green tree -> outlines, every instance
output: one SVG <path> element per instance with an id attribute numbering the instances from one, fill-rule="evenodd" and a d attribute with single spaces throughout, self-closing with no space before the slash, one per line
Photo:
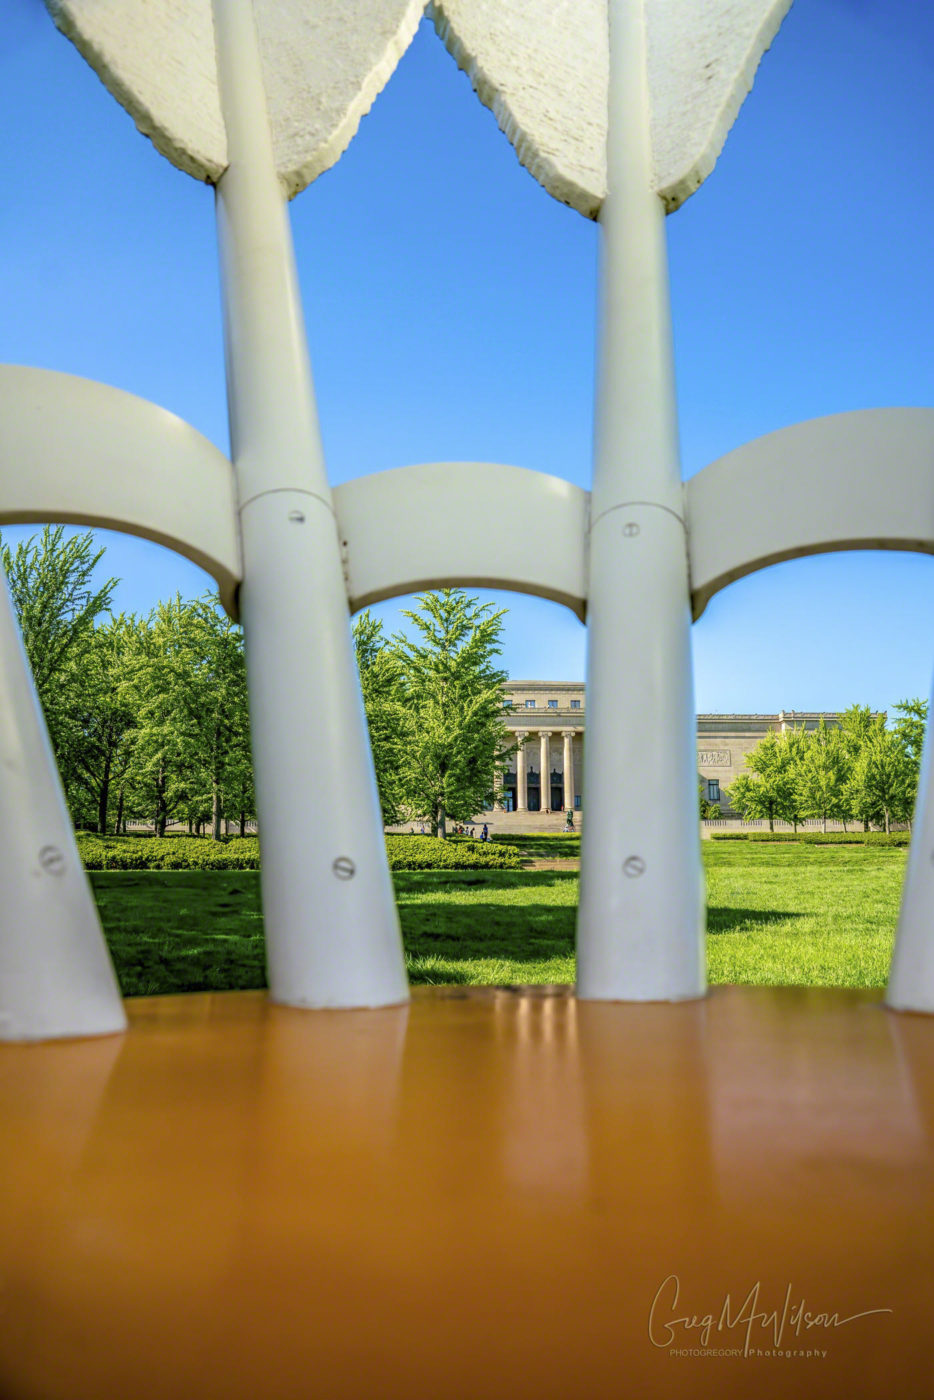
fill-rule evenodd
<path id="1" fill-rule="evenodd" d="M 870 827 L 870 816 L 863 810 L 861 790 L 854 780 L 853 776 L 864 746 L 873 732 L 877 729 L 880 722 L 868 705 L 853 704 L 840 715 L 839 726 L 850 769 L 850 780 L 847 785 L 845 803 L 849 815 L 854 815 L 862 821 L 864 830 L 868 831 Z"/>
<path id="2" fill-rule="evenodd" d="M 93 576 L 105 550 L 96 548 L 91 531 L 65 538 L 63 526 L 44 526 L 40 534 L 19 543 L 13 550 L 0 540 L 0 564 L 5 571 L 24 646 L 66 790 L 73 780 L 71 740 L 73 711 L 86 709 L 84 661 L 97 618 L 108 609 L 117 579 L 111 577 L 96 587 Z"/>
<path id="3" fill-rule="evenodd" d="M 497 611 L 456 589 L 421 594 L 416 610 L 405 612 L 419 634 L 413 640 L 400 635 L 394 639 L 401 671 L 403 703 L 400 719 L 399 773 L 404 805 L 410 816 L 429 820 L 433 835 L 445 836 L 447 819 L 467 821 L 492 798 L 495 764 L 516 750 L 503 723 L 503 687 L 508 675 L 494 663 L 501 652 L 503 610 Z"/>
<path id="4" fill-rule="evenodd" d="M 197 773 L 194 785 L 195 803 L 210 815 L 212 839 L 221 839 L 226 799 L 234 793 L 243 801 L 245 770 L 250 767 L 249 728 L 246 676 L 242 633 L 211 595 L 188 604 L 188 656 L 191 672 L 180 700 L 193 748 L 192 756 Z"/>
<path id="5" fill-rule="evenodd" d="M 396 647 L 385 640 L 381 623 L 365 608 L 353 624 L 353 640 L 369 732 L 384 825 L 393 825 L 401 820 L 405 804 L 402 780 L 400 740 L 407 731 L 401 657 Z"/>
<path id="6" fill-rule="evenodd" d="M 159 604 L 150 616 L 136 623 L 130 648 L 127 693 L 136 714 L 138 729 L 128 775 L 131 799 L 135 812 L 153 820 L 158 836 L 164 835 L 168 820 L 199 794 L 199 750 L 195 694 L 193 682 L 202 636 L 192 606 L 177 598 Z"/>
<path id="7" fill-rule="evenodd" d="M 890 832 L 891 820 L 908 820 L 911 814 L 914 795 L 914 775 L 903 744 L 895 732 L 884 727 L 884 723 L 879 723 L 873 728 L 861 749 L 853 771 L 852 786 L 858 810 L 867 814 L 869 819 L 883 822 L 886 833 Z"/>
<path id="8" fill-rule="evenodd" d="M 745 819 L 768 819 L 770 830 L 774 831 L 774 820 L 791 820 L 796 808 L 792 755 L 786 737 L 770 731 L 745 758 L 745 764 L 752 772 L 740 774 L 731 785 L 728 794 L 731 806 Z"/>
<path id="9" fill-rule="evenodd" d="M 908 818 L 909 826 L 913 817 L 917 791 L 920 778 L 921 764 L 928 714 L 928 702 L 920 698 L 901 700 L 894 708 L 900 715 L 893 727 L 903 747 L 908 767 L 908 781 L 911 793 L 911 810 Z"/>
<path id="10" fill-rule="evenodd" d="M 792 767 L 795 791 L 801 814 L 821 819 L 822 829 L 826 833 L 828 819 L 839 819 L 848 813 L 846 793 L 850 767 L 845 743 L 838 730 L 829 728 L 822 715 L 817 730 L 807 734 Z"/>
<path id="11" fill-rule="evenodd" d="M 121 828 L 127 774 L 136 738 L 136 717 L 128 691 L 130 654 L 136 620 L 120 616 L 96 625 L 81 652 L 81 685 L 72 687 L 68 724 L 69 779 L 67 793 L 72 816 L 77 825 L 95 827 L 102 834 L 108 834 L 111 810 L 116 799 L 115 832 Z"/>

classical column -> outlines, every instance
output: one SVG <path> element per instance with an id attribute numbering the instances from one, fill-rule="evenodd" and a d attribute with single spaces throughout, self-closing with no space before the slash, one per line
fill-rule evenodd
<path id="1" fill-rule="evenodd" d="M 527 732 L 519 732 L 515 735 L 518 745 L 516 756 L 516 773 L 517 777 L 516 794 L 516 811 L 523 812 L 527 811 L 526 788 L 526 762 L 524 744 L 527 737 Z"/>
<path id="2" fill-rule="evenodd" d="M 550 800 L 551 796 L 550 783 L 550 739 L 551 731 L 542 730 L 540 734 L 540 767 L 541 771 L 540 784 L 540 811 L 545 812 L 550 811 L 551 807 Z"/>
<path id="3" fill-rule="evenodd" d="M 573 811 L 574 807 L 575 788 L 574 779 L 573 744 L 574 730 L 563 730 L 563 779 L 564 807 Z"/>

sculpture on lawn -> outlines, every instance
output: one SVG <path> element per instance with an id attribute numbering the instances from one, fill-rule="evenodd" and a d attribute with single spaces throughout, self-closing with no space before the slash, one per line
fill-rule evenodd
<path id="1" fill-rule="evenodd" d="M 271 997 L 306 1007 L 381 1006 L 406 1000 L 407 981 L 347 617 L 350 608 L 417 588 L 468 583 L 533 592 L 570 605 L 589 623 L 587 789 L 578 934 L 579 996 L 598 999 L 669 1000 L 703 995 L 704 900 L 696 808 L 690 624 L 720 587 L 766 564 L 831 548 L 934 549 L 934 480 L 934 410 L 875 410 L 803 423 L 741 447 L 683 484 L 678 456 L 664 221 L 706 178 L 791 0 L 435 0 L 437 31 L 544 188 L 603 227 L 602 320 L 593 491 L 531 471 L 492 464 L 424 464 L 330 488 L 322 455 L 286 203 L 340 156 L 419 25 L 425 0 L 174 0 L 101 5 L 89 0 L 46 0 L 53 16 L 157 148 L 183 171 L 216 184 L 233 462 L 172 414 L 115 389 L 47 371 L 0 367 L 0 520 L 74 520 L 132 531 L 172 546 L 212 572 L 227 610 L 245 626 Z M 126 1023 L 7 597 L 0 598 L 0 811 L 9 819 L 0 858 L 6 901 L 0 928 L 0 1039 L 107 1033 Z M 891 1006 L 934 1011 L 934 815 L 928 747 L 889 994 Z M 499 539 L 492 501 L 523 511 L 528 545 Z M 290 819 L 319 785 L 331 795 L 300 832 Z M 306 695 L 318 693 L 327 731 L 311 738 Z M 560 541 L 546 572 L 533 542 L 546 530 Z M 639 804 L 617 803 L 621 775 L 643 794 Z M 789 488 L 789 472 L 812 478 L 808 496 Z M 437 526 L 457 517 L 456 541 Z"/>

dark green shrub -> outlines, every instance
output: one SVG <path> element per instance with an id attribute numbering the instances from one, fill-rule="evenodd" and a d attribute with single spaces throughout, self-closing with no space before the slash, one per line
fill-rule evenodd
<path id="1" fill-rule="evenodd" d="M 232 838 L 218 843 L 208 839 L 176 836 L 163 838 L 113 837 L 102 838 L 92 834 L 78 834 L 77 845 L 85 870 L 255 870 L 261 868 L 258 837 Z M 396 870 L 434 870 L 521 869 L 521 856 L 514 848 L 469 840 L 445 841 L 425 836 L 388 835 L 386 841 L 390 868 Z"/>
<path id="2" fill-rule="evenodd" d="M 716 841 L 742 840 L 751 842 L 814 845 L 865 845 L 895 847 L 905 847 L 910 844 L 911 836 L 907 830 L 889 833 L 856 831 L 852 832 L 784 832 L 754 831 L 750 832 L 711 832 L 710 839 Z"/>
<path id="3" fill-rule="evenodd" d="M 521 869 L 522 865 L 520 854 L 514 847 L 463 839 L 444 840 L 422 835 L 387 835 L 386 840 L 390 868 L 394 870 L 466 870 L 489 869 Z"/>
<path id="4" fill-rule="evenodd" d="M 78 851 L 87 870 L 252 870 L 259 869 L 259 843 L 256 837 L 234 838 L 220 842 L 190 837 L 101 837 L 93 835 L 79 835 L 77 839 Z"/>

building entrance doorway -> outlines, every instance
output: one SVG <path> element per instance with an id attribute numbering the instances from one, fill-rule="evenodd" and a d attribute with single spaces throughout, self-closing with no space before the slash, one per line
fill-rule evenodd
<path id="1" fill-rule="evenodd" d="M 529 812 L 536 812 L 541 810 L 540 793 L 540 788 L 530 786 L 527 790 L 527 807 Z"/>

